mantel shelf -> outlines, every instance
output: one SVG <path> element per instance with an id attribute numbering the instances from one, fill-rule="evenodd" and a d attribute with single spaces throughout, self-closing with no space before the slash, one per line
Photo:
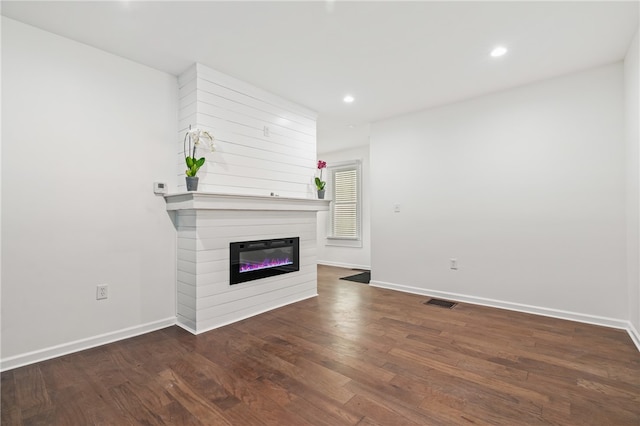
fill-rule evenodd
<path id="1" fill-rule="evenodd" d="M 185 193 L 168 194 L 164 196 L 167 206 L 167 211 L 184 210 L 252 210 L 285 211 L 328 211 L 330 200 L 321 199 L 299 198 L 294 198 L 275 196 L 265 196 L 196 192 L 183 192 Z"/>

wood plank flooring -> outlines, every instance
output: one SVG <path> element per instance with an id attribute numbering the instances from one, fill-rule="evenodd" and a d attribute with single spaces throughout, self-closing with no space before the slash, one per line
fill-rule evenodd
<path id="1" fill-rule="evenodd" d="M 197 336 L 175 327 L 2 373 L 1 378 L 1 425 L 328 425 L 440 425 L 477 424 L 640 425 L 640 354 L 625 331 L 459 303 L 453 310 L 423 304 L 428 298 L 337 279 L 353 272 L 339 268 L 319 266 L 319 296 Z"/>

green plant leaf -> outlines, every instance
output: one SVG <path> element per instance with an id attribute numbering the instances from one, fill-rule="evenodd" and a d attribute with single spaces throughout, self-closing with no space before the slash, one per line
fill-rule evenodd
<path id="1" fill-rule="evenodd" d="M 195 163 L 198 168 L 200 168 L 205 162 L 205 157 L 202 157 L 195 162 Z"/>
<path id="2" fill-rule="evenodd" d="M 188 156 L 185 158 L 186 164 L 189 168 L 193 167 L 193 158 Z"/>
<path id="3" fill-rule="evenodd" d="M 194 161 L 191 161 L 191 165 L 187 170 L 187 176 L 191 176 L 192 177 L 196 176 L 197 172 L 199 168 Z"/>
<path id="4" fill-rule="evenodd" d="M 325 188 L 326 182 L 320 180 L 320 178 L 316 177 L 315 178 L 315 183 L 318 190 L 321 190 Z"/>

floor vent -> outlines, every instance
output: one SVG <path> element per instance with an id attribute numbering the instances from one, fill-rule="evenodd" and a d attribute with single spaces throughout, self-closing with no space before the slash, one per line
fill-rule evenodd
<path id="1" fill-rule="evenodd" d="M 457 303 L 440 299 L 435 299 L 433 298 L 423 303 L 426 305 L 432 305 L 451 309 L 457 305 Z"/>

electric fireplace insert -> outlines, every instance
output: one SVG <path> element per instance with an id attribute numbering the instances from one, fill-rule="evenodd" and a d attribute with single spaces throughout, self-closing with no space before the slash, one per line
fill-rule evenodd
<path id="1" fill-rule="evenodd" d="M 299 237 L 265 240 L 237 242 L 230 243 L 230 285 L 268 277 L 298 271 L 299 267 Z"/>

